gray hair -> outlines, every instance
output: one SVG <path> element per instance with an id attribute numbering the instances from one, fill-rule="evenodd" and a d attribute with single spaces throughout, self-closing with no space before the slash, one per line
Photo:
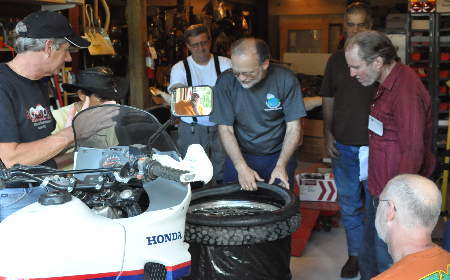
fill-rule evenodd
<path id="1" fill-rule="evenodd" d="M 231 54 L 234 55 L 238 55 L 245 54 L 251 51 L 252 50 L 256 50 L 256 53 L 258 56 L 259 63 L 261 64 L 265 61 L 270 59 L 270 51 L 269 47 L 266 42 L 260 39 L 251 37 L 247 37 L 249 38 L 242 38 L 234 42 L 231 46 Z M 253 44 L 250 43 L 253 42 Z"/>
<path id="2" fill-rule="evenodd" d="M 52 40 L 55 49 L 59 50 L 63 44 L 67 42 L 67 40 L 63 38 L 29 38 L 25 37 L 17 36 L 15 43 L 15 51 L 18 53 L 22 53 L 28 51 L 40 51 L 44 49 L 46 41 Z M 25 24 L 21 21 L 17 23 L 15 29 L 15 33 L 18 34 L 22 32 L 27 32 L 27 28 Z"/>
<path id="3" fill-rule="evenodd" d="M 373 19 L 371 10 L 368 4 L 364 2 L 353 2 L 347 6 L 345 14 L 345 17 L 347 20 L 347 16 L 351 14 L 353 15 L 356 14 L 365 14 L 365 22 L 367 26 L 371 26 L 373 22 Z"/>
<path id="4" fill-rule="evenodd" d="M 442 200 L 441 194 L 434 182 L 422 176 L 409 174 L 403 174 L 397 176 L 390 180 L 386 186 L 383 199 L 388 199 L 393 200 L 396 206 L 396 210 L 399 216 L 399 219 L 404 226 L 410 229 L 421 227 L 428 229 L 431 232 L 436 225 L 439 217 Z"/>
<path id="5" fill-rule="evenodd" d="M 352 37 L 346 42 L 345 46 L 346 52 L 356 46 L 359 46 L 358 56 L 368 64 L 372 63 L 377 57 L 382 57 L 384 64 L 390 64 L 398 59 L 397 52 L 395 47 L 392 43 L 390 39 L 384 34 L 380 32 L 371 30 L 358 33 Z"/>
<path id="6" fill-rule="evenodd" d="M 209 40 L 210 38 L 211 37 L 208 30 L 205 25 L 201 24 L 196 24 L 188 27 L 184 32 L 183 36 L 186 43 L 189 43 L 189 38 L 197 36 L 203 34 L 207 34 Z"/>

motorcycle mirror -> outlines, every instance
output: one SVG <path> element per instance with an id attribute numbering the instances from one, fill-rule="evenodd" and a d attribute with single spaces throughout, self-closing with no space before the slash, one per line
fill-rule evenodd
<path id="1" fill-rule="evenodd" d="M 210 115 L 213 109 L 213 89 L 209 86 L 193 86 L 189 87 L 177 87 L 172 90 L 171 111 L 174 116 L 206 116 Z"/>

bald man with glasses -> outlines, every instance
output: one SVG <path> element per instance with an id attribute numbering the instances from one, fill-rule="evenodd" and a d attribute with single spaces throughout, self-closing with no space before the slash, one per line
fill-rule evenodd
<path id="1" fill-rule="evenodd" d="M 244 38 L 235 42 L 231 47 L 232 70 L 226 71 L 219 77 L 214 90 L 214 111 L 210 119 L 219 125 L 219 133 L 226 152 L 228 156 L 225 161 L 224 176 L 224 182 L 239 182 L 243 190 L 252 191 L 257 190 L 257 181 L 265 181 L 271 184 L 278 184 L 288 189 L 292 186 L 293 177 L 296 164 L 296 159 L 292 156 L 299 143 L 300 135 L 300 118 L 306 115 L 299 82 L 293 72 L 286 68 L 269 62 L 270 56 L 269 48 L 264 41 L 254 38 Z M 261 258 L 271 260 L 277 271 L 270 267 L 262 269 L 260 265 L 253 275 L 247 275 L 247 279 L 261 279 L 261 275 L 270 275 L 263 279 L 291 279 L 289 264 L 290 260 L 290 236 L 278 241 L 277 245 L 280 250 L 276 250 L 265 256 L 267 250 L 261 250 Z"/>
<path id="2" fill-rule="evenodd" d="M 403 174 L 395 177 L 388 182 L 374 205 L 377 209 L 375 224 L 378 235 L 388 245 L 388 250 L 394 261 L 393 267 L 371 279 L 378 280 L 394 279 L 398 280 L 421 279 L 448 279 L 450 264 L 450 253 L 444 250 L 432 242 L 431 234 L 439 218 L 442 200 L 441 193 L 433 181 L 419 175 Z"/>
<path id="3" fill-rule="evenodd" d="M 300 118 L 306 115 L 299 82 L 294 74 L 287 68 L 269 62 L 270 54 L 267 44 L 262 40 L 254 38 L 245 38 L 237 41 L 231 47 L 231 53 L 232 69 L 222 74 L 216 85 L 214 98 L 215 110 L 210 118 L 219 125 L 219 133 L 228 156 L 225 161 L 224 182 L 231 182 L 238 181 L 243 190 L 253 191 L 257 189 L 256 181 L 264 181 L 277 184 L 288 189 L 293 185 L 293 178 L 296 162 L 292 156 L 299 143 L 300 133 Z"/>

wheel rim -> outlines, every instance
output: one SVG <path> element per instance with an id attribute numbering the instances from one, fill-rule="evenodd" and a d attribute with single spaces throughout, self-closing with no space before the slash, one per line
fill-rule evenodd
<path id="1" fill-rule="evenodd" d="M 197 204 L 189 207 L 188 213 L 193 214 L 197 214 L 214 217 L 215 216 L 219 217 L 230 216 L 242 216 L 253 215 L 268 212 L 272 212 L 280 209 L 280 207 L 268 203 L 243 200 L 216 200 L 214 201 L 210 201 Z"/>
<path id="2" fill-rule="evenodd" d="M 287 190 L 277 186 L 270 185 L 263 183 L 258 183 L 258 190 L 253 193 L 242 191 L 239 184 L 234 184 L 224 185 L 212 188 L 201 189 L 193 192 L 190 206 L 187 212 L 186 223 L 193 225 L 216 226 L 224 227 L 255 226 L 275 223 L 286 219 L 298 213 L 298 199 L 294 194 Z M 244 201 L 250 201 L 254 208 L 255 202 L 271 206 L 275 206 L 277 208 L 270 208 L 270 211 L 252 210 L 252 214 L 238 215 L 223 215 L 223 211 L 218 215 L 210 215 L 208 213 L 189 211 L 195 207 L 204 203 L 209 204 L 217 201 L 224 201 L 229 208 L 231 202 L 234 201 L 240 204 Z M 260 209 L 266 209 L 263 207 L 257 207 Z"/>

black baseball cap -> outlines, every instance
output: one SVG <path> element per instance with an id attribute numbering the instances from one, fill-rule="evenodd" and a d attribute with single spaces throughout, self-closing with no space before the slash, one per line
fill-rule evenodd
<path id="1" fill-rule="evenodd" d="M 85 70 L 81 70 L 76 77 L 76 82 L 72 84 L 68 84 L 66 83 L 62 84 L 62 87 L 65 91 L 74 93 L 81 89 L 82 90 L 88 91 L 103 99 L 116 100 L 124 98 L 128 90 L 129 83 L 127 79 L 123 77 L 116 77 L 110 68 L 101 66 L 97 66 Z"/>
<path id="2" fill-rule="evenodd" d="M 90 42 L 82 38 L 74 32 L 69 23 L 66 17 L 59 13 L 50 11 L 39 11 L 31 13 L 22 20 L 28 30 L 25 32 L 19 32 L 18 37 L 35 38 L 62 38 L 66 39 L 69 43 L 77 47 L 82 48 L 87 48 L 90 44 Z"/>

